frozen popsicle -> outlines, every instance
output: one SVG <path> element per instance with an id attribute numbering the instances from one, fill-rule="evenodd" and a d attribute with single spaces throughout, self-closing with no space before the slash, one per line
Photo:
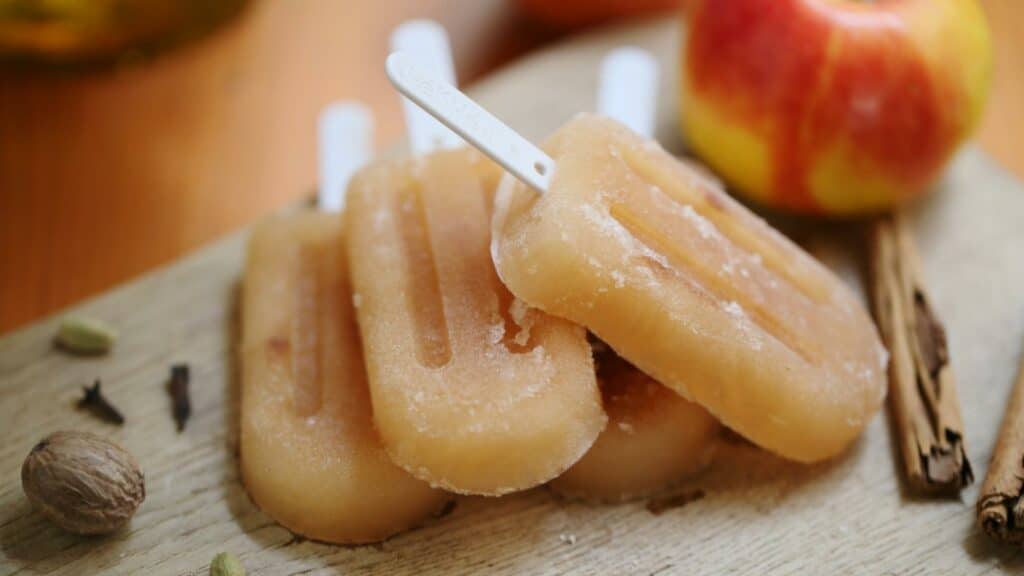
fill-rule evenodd
<path id="1" fill-rule="evenodd" d="M 349 256 L 376 426 L 391 458 L 421 479 L 454 492 L 497 495 L 542 484 L 564 471 L 590 447 L 605 423 L 590 350 L 583 328 L 549 316 L 514 299 L 497 278 L 489 253 L 491 205 L 500 170 L 476 151 L 464 148 L 433 153 L 420 159 L 398 159 L 374 165 L 357 174 L 348 192 Z"/>
<path id="2" fill-rule="evenodd" d="M 815 461 L 837 455 L 857 437 L 884 399 L 886 353 L 864 308 L 836 277 L 776 231 L 651 142 L 610 119 L 581 114 L 552 136 L 543 152 L 453 88 L 422 72 L 401 53 L 389 56 L 386 72 L 397 88 L 502 165 L 520 181 L 506 178 L 495 199 L 491 250 L 498 273 L 511 292 L 530 305 L 585 326 L 638 368 L 702 406 L 748 439 L 783 456 L 800 461 Z"/>
<path id="3" fill-rule="evenodd" d="M 420 523 L 443 506 L 449 496 L 410 475 L 389 461 L 372 426 L 371 408 L 346 272 L 342 228 L 338 214 L 304 213 L 275 218 L 257 227 L 250 241 L 243 291 L 242 389 L 240 440 L 242 478 L 254 502 L 272 518 L 294 532 L 313 539 L 338 543 L 376 542 Z"/>
<path id="4" fill-rule="evenodd" d="M 449 498 L 389 462 L 373 428 L 365 373 L 351 302 L 340 217 L 331 213 L 342 209 L 344 188 L 355 169 L 364 164 L 372 148 L 372 116 L 362 104 L 342 101 L 326 107 L 319 119 L 321 184 L 317 199 L 323 212 L 282 215 L 257 227 L 250 241 L 244 288 L 243 309 L 241 435 L 241 466 L 243 479 L 254 501 L 274 519 L 295 532 L 314 539 L 342 543 L 375 542 L 417 524 L 442 506 Z"/>
<path id="5" fill-rule="evenodd" d="M 703 470 L 713 460 L 721 425 L 706 410 L 659 383 L 630 364 L 601 342 L 595 341 L 594 348 L 598 379 L 609 423 L 586 455 L 563 474 L 549 483 L 553 490 L 566 496 L 589 500 L 613 502 L 646 497 L 663 491 Z"/>
<path id="6" fill-rule="evenodd" d="M 509 179 L 496 200 L 493 253 L 499 274 L 514 294 L 545 311 L 583 324 L 645 372 L 703 406 L 729 426 L 759 445 L 795 460 L 814 461 L 837 455 L 858 435 L 885 397 L 885 354 L 873 324 L 858 301 L 836 277 L 768 225 L 658 147 L 611 120 L 581 115 L 554 134 L 546 148 L 558 164 L 549 191 L 542 196 Z"/>
<path id="7" fill-rule="evenodd" d="M 597 374 L 609 423 L 586 455 L 563 474 L 550 483 L 551 488 L 564 495 L 590 500 L 615 501 L 644 497 L 663 491 L 702 470 L 711 462 L 716 447 L 720 425 L 706 410 L 657 382 L 623 359 L 604 343 L 592 337 Z M 642 135 L 653 133 L 658 65 L 651 54 L 636 48 L 621 48 L 611 52 L 602 62 L 597 108 L 601 114 L 620 120 Z"/>

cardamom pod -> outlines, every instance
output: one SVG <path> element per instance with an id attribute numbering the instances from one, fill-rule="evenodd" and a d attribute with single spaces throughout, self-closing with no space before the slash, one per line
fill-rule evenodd
<path id="1" fill-rule="evenodd" d="M 245 576 L 245 571 L 244 567 L 238 558 L 229 552 L 221 552 L 214 557 L 210 565 L 209 576 Z"/>
<path id="2" fill-rule="evenodd" d="M 67 351 L 78 354 L 98 355 L 107 353 L 113 346 L 117 339 L 117 332 L 109 326 L 97 320 L 85 317 L 75 316 L 70 316 L 63 319 L 60 324 L 56 340 L 58 345 Z"/>

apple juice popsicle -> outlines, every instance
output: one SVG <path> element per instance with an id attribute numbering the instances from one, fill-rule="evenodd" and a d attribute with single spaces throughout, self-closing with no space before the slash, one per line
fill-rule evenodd
<path id="1" fill-rule="evenodd" d="M 609 423 L 584 457 L 550 484 L 553 490 L 567 496 L 600 501 L 618 501 L 649 496 L 665 490 L 705 468 L 712 461 L 721 425 L 706 410 L 659 383 L 622 358 L 603 342 L 592 338 L 597 375 Z M 647 52 L 634 48 L 620 48 L 609 53 L 602 62 L 597 106 L 601 113 L 621 121 L 641 134 L 653 133 L 658 68 L 656 60 Z"/>
<path id="2" fill-rule="evenodd" d="M 563 472 L 589 448 L 605 424 L 589 346 L 583 328 L 528 307 L 512 297 L 498 279 L 489 255 L 491 205 L 500 170 L 476 151 L 463 147 L 413 159 L 399 159 L 367 167 L 356 176 L 348 193 L 349 258 L 376 426 L 391 458 L 419 478 L 454 492 L 497 495 L 538 485 Z"/>
<path id="3" fill-rule="evenodd" d="M 547 191 L 540 195 L 508 177 L 497 194 L 494 218 L 492 252 L 499 275 L 515 296 L 549 313 L 582 324 L 643 371 L 697 403 L 750 440 L 787 458 L 811 462 L 839 454 L 860 432 L 885 398 L 885 353 L 870 318 L 842 282 L 796 246 L 721 191 L 711 187 L 658 146 L 612 120 L 582 114 L 559 130 L 545 147 L 556 165 Z"/>
<path id="4" fill-rule="evenodd" d="M 720 423 L 703 408 L 652 379 L 622 358 L 603 343 L 594 341 L 594 350 L 598 381 L 601 388 L 608 424 L 586 455 L 563 474 L 550 482 L 551 489 L 566 496 L 589 500 L 613 502 L 646 497 L 659 493 L 706 468 L 714 456 L 720 429 Z"/>
<path id="5" fill-rule="evenodd" d="M 271 219 L 257 228 L 250 241 L 244 281 L 240 447 L 242 478 L 256 505 L 289 530 L 313 539 L 338 543 L 376 542 L 416 525 L 443 506 L 449 496 L 412 477 L 388 459 L 374 430 L 364 368 L 348 283 L 341 222 L 338 214 L 304 213 Z"/>

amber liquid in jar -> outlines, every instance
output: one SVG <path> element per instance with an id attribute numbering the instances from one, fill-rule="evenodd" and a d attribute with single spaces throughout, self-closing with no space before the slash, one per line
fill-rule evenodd
<path id="1" fill-rule="evenodd" d="M 250 0 L 0 0 L 0 62 L 33 65 L 98 63 L 116 61 L 124 57 L 152 53 L 200 36 L 239 13 Z"/>

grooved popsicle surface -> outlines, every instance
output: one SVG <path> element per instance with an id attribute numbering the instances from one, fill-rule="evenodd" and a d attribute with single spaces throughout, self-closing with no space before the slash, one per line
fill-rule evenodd
<path id="1" fill-rule="evenodd" d="M 338 214 L 309 212 L 272 217 L 255 228 L 248 249 L 242 305 L 240 451 L 242 477 L 250 496 L 269 515 L 297 533 L 315 540 L 350 543 L 375 542 L 420 524 L 442 509 L 451 496 L 418 481 L 389 460 L 374 428 L 362 352 L 352 307 L 344 245 L 344 229 Z"/>
<path id="2" fill-rule="evenodd" d="M 565 320 L 554 318 L 516 301 L 496 276 L 489 251 L 491 201 L 500 171 L 475 150 L 463 148 L 412 159 L 385 160 L 363 170 L 353 179 L 348 196 L 348 247 L 354 295 L 376 425 L 389 456 L 417 477 L 454 492 L 495 495 L 536 486 L 560 474 L 585 454 L 606 423 L 585 330 Z"/>
<path id="3" fill-rule="evenodd" d="M 246 237 L 243 232 L 74 309 L 112 322 L 122 334 L 112 357 L 80 360 L 53 351 L 50 342 L 60 318 L 53 317 L 0 340 L 0 574 L 88 574 L 207 575 L 209 561 L 219 551 L 233 551 L 253 575 L 305 574 L 724 574 L 748 576 L 771 574 L 1015 574 L 1024 570 L 1024 556 L 1018 549 L 993 545 L 974 523 L 974 505 L 980 481 L 964 490 L 961 501 L 919 501 L 902 496 L 897 474 L 899 463 L 884 414 L 878 414 L 844 458 L 814 466 L 793 465 L 743 443 L 724 441 L 709 472 L 678 490 L 704 489 L 704 498 L 653 516 L 641 502 L 606 507 L 564 502 L 542 489 L 496 500 L 462 497 L 450 515 L 377 546 L 336 547 L 295 539 L 250 502 L 240 481 L 237 457 L 239 387 L 236 342 L 237 310 Z M 937 314 L 945 321 L 962 404 L 967 444 L 977 477 L 983 479 L 1024 343 L 1024 187 L 975 147 L 964 149 L 933 196 L 910 214 Z M 135 455 L 146 474 L 147 498 L 126 530 L 105 539 L 86 539 L 63 534 L 29 509 L 17 476 L 23 458 L 39 438 L 62 427 L 92 431 L 121 442 Z M 526 60 L 475 86 L 471 93 L 503 119 L 538 141 L 593 101 L 600 59 L 614 45 L 632 44 L 654 51 L 669 76 L 677 63 L 678 23 L 663 21 L 585 36 Z M 165 383 L 170 364 L 182 360 L 191 364 L 193 416 L 183 434 L 176 434 Z M 73 409 L 82 385 L 101 375 L 104 393 L 126 414 L 126 426 L 115 429 Z M 679 151 L 674 78 L 664 79 L 657 134 L 670 150 Z M 856 272 L 850 256 L 859 245 L 840 231 L 818 255 L 831 267 Z M 798 231 L 820 237 L 819 229 Z"/>
<path id="4" fill-rule="evenodd" d="M 496 269 L 513 294 L 545 312 L 583 324 L 622 356 L 659 381 L 697 403 L 750 440 L 785 457 L 804 462 L 821 461 L 839 454 L 856 438 L 881 405 L 885 392 L 885 352 L 866 309 L 833 274 L 742 206 L 653 143 L 608 118 L 581 114 L 560 128 L 544 145 L 557 163 L 549 191 L 539 196 L 520 182 L 500 188 L 496 198 L 492 245 Z"/>

